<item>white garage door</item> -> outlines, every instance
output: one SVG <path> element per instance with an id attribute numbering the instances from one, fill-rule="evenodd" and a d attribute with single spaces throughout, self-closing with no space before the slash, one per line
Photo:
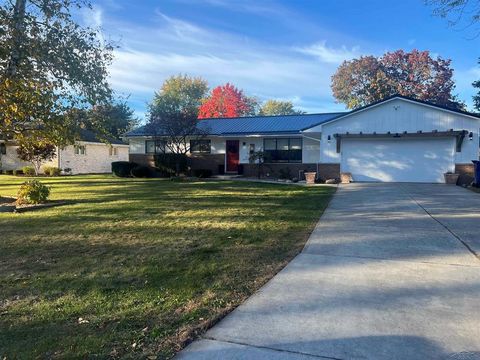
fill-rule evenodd
<path id="1" fill-rule="evenodd" d="M 341 145 L 342 158 L 341 163 L 341 172 L 351 172 L 354 181 L 397 182 L 444 182 L 443 175 L 446 171 L 454 171 L 455 139 L 451 138 L 393 139 L 343 139 Z"/>

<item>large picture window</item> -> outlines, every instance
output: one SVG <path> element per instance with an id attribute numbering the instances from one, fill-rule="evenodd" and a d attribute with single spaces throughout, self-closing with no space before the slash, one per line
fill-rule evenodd
<path id="1" fill-rule="evenodd" d="M 265 161 L 275 163 L 282 162 L 289 163 L 287 162 L 302 163 L 302 138 L 264 138 L 264 152 L 266 153 L 266 157 Z"/>
<path id="2" fill-rule="evenodd" d="M 193 153 L 210 153 L 211 151 L 211 140 L 190 140 L 190 152 Z"/>
<path id="3" fill-rule="evenodd" d="M 164 140 L 147 140 L 145 143 L 145 152 L 148 154 L 164 153 L 166 148 L 166 141 Z"/>

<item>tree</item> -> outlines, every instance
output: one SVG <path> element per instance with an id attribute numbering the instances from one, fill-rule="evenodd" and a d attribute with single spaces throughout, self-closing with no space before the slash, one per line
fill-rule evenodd
<path id="1" fill-rule="evenodd" d="M 80 26 L 75 22 L 71 10 L 91 6 L 87 0 L 16 0 L 1 2 L 0 11 L 0 137 L 13 139 L 25 132 L 41 130 L 41 136 L 56 144 L 65 144 L 74 141 L 74 125 L 65 114 L 70 108 L 105 103 L 110 97 L 111 91 L 107 81 L 107 67 L 112 59 L 112 45 L 98 36 L 99 30 Z"/>
<path id="2" fill-rule="evenodd" d="M 24 161 L 30 162 L 33 166 L 35 170 L 35 174 L 38 175 L 41 166 L 44 161 L 50 161 L 55 157 L 56 153 L 56 146 L 49 142 L 44 139 L 33 139 L 28 137 L 22 139 L 18 148 L 17 149 L 17 153 L 20 159 Z"/>
<path id="3" fill-rule="evenodd" d="M 108 138 L 112 137 L 117 139 L 127 132 L 138 126 L 139 121 L 134 116 L 133 110 L 124 102 L 118 103 L 110 103 L 103 105 L 97 105 L 87 110 L 81 109 L 75 109 L 72 115 L 77 119 L 76 121 L 80 127 L 93 131 L 101 129 L 103 130 L 103 134 Z"/>
<path id="4" fill-rule="evenodd" d="M 295 109 L 293 103 L 290 101 L 268 100 L 261 106 L 259 111 L 259 115 L 265 116 L 270 115 L 288 115 L 303 114 L 304 112 Z"/>
<path id="5" fill-rule="evenodd" d="M 455 26 L 459 25 L 463 21 L 467 20 L 464 29 L 472 27 L 480 21 L 480 2 L 477 0 L 426 0 L 427 5 L 435 6 L 433 11 L 434 15 L 447 19 L 450 26 Z M 476 36 L 480 35 L 478 27 L 474 31 Z"/>
<path id="6" fill-rule="evenodd" d="M 332 77 L 332 90 L 335 97 L 338 101 L 346 104 L 347 108 L 352 109 L 360 107 L 396 94 L 412 97 L 454 109 L 464 109 L 465 105 L 456 98 L 452 93 L 455 87 L 453 80 L 453 70 L 451 66 L 451 60 L 439 57 L 435 59 L 431 57 L 429 52 L 414 50 L 409 53 L 400 50 L 389 52 L 378 58 L 372 56 L 368 56 L 343 62 Z"/>
<path id="7" fill-rule="evenodd" d="M 244 95 L 243 91 L 236 88 L 233 84 L 228 83 L 222 86 L 218 86 L 212 90 L 209 96 L 205 99 L 199 109 L 199 118 L 214 118 L 235 117 L 239 117 L 251 115 L 254 115 L 258 106 L 258 102 L 255 98 Z"/>
<path id="8" fill-rule="evenodd" d="M 209 130 L 197 128 L 199 107 L 208 90 L 208 86 L 206 81 L 200 78 L 193 78 L 186 75 L 180 75 L 174 76 L 166 80 L 159 92 L 155 93 L 154 99 L 149 106 L 149 120 L 147 126 L 152 133 L 155 134 L 154 138 L 158 138 L 165 141 L 165 149 L 171 153 L 176 154 L 176 174 L 179 174 L 181 161 L 180 156 L 185 156 L 190 150 L 190 145 L 189 141 L 192 137 L 197 138 L 204 136 Z"/>

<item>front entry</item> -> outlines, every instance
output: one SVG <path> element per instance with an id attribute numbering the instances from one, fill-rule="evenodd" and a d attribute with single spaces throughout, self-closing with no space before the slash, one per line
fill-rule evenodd
<path id="1" fill-rule="evenodd" d="M 226 171 L 229 172 L 238 172 L 239 156 L 239 140 L 226 140 Z"/>

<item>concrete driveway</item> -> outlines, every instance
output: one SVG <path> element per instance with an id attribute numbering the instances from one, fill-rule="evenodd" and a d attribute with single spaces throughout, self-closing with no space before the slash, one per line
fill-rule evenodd
<path id="1" fill-rule="evenodd" d="M 474 254 L 480 254 L 480 195 L 455 186 L 422 184 L 352 184 L 340 187 L 312 234 L 303 252 L 258 292 L 205 334 L 203 339 L 195 342 L 178 355 L 178 359 L 460 359 L 480 359 L 480 259 Z"/>

